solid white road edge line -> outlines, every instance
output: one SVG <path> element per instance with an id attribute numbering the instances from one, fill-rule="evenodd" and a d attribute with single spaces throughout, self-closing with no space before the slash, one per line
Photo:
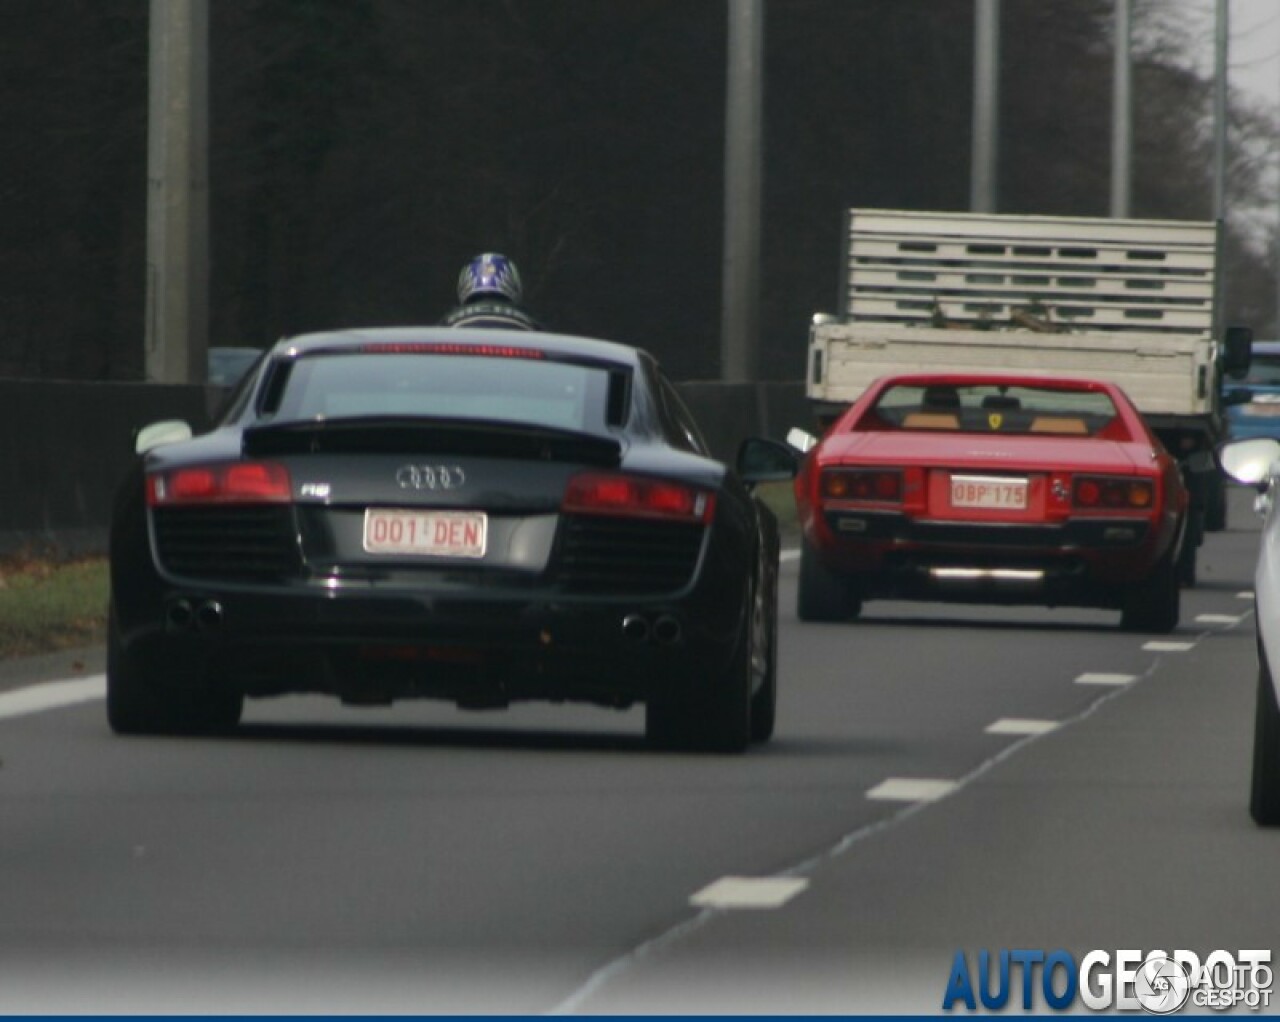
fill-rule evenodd
<path id="1" fill-rule="evenodd" d="M 0 719 L 10 718 L 37 713 L 105 698 L 105 675 L 97 674 L 78 679 L 50 682 L 27 687 L 0 694 Z"/>

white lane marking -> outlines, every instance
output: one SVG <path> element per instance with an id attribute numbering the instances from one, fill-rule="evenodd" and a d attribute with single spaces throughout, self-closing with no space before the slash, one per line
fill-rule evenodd
<path id="1" fill-rule="evenodd" d="M 922 778 L 890 778 L 866 792 L 866 797 L 871 799 L 895 801 L 922 802 L 933 801 L 943 797 L 956 789 L 957 782 L 950 780 Z"/>
<path id="2" fill-rule="evenodd" d="M 1243 615 L 1211 614 L 1200 614 L 1195 617 L 1195 622 L 1203 624 L 1217 624 L 1232 625 L 1240 623 L 1243 619 Z"/>
<path id="3" fill-rule="evenodd" d="M 1078 676 L 1074 682 L 1078 684 L 1107 685 L 1120 686 L 1127 685 L 1138 679 L 1132 674 L 1096 672 L 1087 672 Z"/>
<path id="4" fill-rule="evenodd" d="M 702 909 L 696 915 L 645 941 L 607 962 L 590 975 L 575 991 L 546 1013 L 553 1016 L 574 1015 L 601 990 L 648 958 L 676 945 L 719 918 L 719 914 L 709 909 Z M 840 859 L 864 841 L 894 828 L 930 807 L 930 802 L 918 801 L 904 805 L 888 816 L 858 827 L 842 836 L 831 846 L 778 872 L 778 876 L 800 877 L 816 873 L 824 866 Z M 1015 756 L 1030 743 L 1040 740 L 1038 736 L 1028 736 L 1009 744 L 954 783 L 958 791 L 975 783 Z M 1063 727 L 1089 719 L 1110 702 L 1124 694 L 1125 689 L 1117 687 L 1093 701 L 1078 714 L 1060 723 Z M 1157 670 L 1158 661 L 1153 663 L 1142 677 L 1149 677 Z M 1133 681 L 1141 680 L 1133 676 L 1124 676 Z"/>
<path id="5" fill-rule="evenodd" d="M 60 681 L 35 685 L 0 694 L 0 719 L 27 715 L 105 698 L 105 675 L 98 674 L 79 679 Z"/>
<path id="6" fill-rule="evenodd" d="M 1151 641 L 1146 643 L 1142 647 L 1143 650 L 1151 652 L 1186 652 L 1191 650 L 1195 647 L 1195 642 L 1159 641 Z"/>
<path id="7" fill-rule="evenodd" d="M 695 907 L 717 909 L 775 909 L 781 907 L 808 887 L 809 882 L 806 878 L 786 877 L 746 877 L 728 876 L 714 882 L 691 896 L 690 903 Z"/>
<path id="8" fill-rule="evenodd" d="M 1059 725 L 1055 721 L 1015 718 L 1004 718 L 994 722 L 984 729 L 986 733 L 1012 735 L 1036 735 L 1045 734 L 1056 729 Z"/>
<path id="9" fill-rule="evenodd" d="M 800 558 L 801 551 L 797 550 L 792 550 L 782 550 L 780 553 L 779 558 L 781 562 L 787 562 L 797 560 Z"/>
<path id="10" fill-rule="evenodd" d="M 1237 599 L 1253 601 L 1255 598 L 1255 593 L 1251 591 L 1242 591 L 1236 594 Z"/>

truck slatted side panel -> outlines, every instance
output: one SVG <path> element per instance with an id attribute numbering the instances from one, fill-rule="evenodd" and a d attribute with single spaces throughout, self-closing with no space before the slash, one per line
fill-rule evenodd
<path id="1" fill-rule="evenodd" d="M 1215 223 L 854 210 L 849 212 L 840 313 L 858 322 L 907 325 L 1007 323 L 1022 311 L 1063 329 L 1154 333 L 1210 337 L 1214 330 L 1217 229 Z"/>
<path id="2" fill-rule="evenodd" d="M 993 331 L 959 331 L 891 326 L 874 327 L 863 324 L 827 324 L 818 332 L 810 355 L 821 360 L 822 384 L 810 383 L 810 396 L 848 401 L 861 394 L 870 383 L 881 376 L 909 372 L 982 372 L 1003 371 L 1108 380 L 1121 386 L 1145 414 L 1200 414 L 1210 407 L 1208 388 L 1214 384 L 1208 360 L 1212 349 L 1194 338 L 1166 334 L 1048 335 Z M 1029 341 L 1029 336 L 1055 343 L 1039 345 Z M 1187 371 L 1197 365 L 1202 371 Z"/>

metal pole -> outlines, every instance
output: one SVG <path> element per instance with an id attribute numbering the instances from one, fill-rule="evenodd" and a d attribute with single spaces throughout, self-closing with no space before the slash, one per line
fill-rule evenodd
<path id="1" fill-rule="evenodd" d="M 761 124 L 762 120 L 764 0 L 729 0 L 725 164 L 725 209 L 721 341 L 721 378 L 725 381 L 753 380 L 758 370 L 758 298 L 762 167 Z"/>
<path id="2" fill-rule="evenodd" d="M 1131 88 L 1131 75 L 1132 7 L 1131 0 L 1115 0 L 1115 24 L 1112 127 L 1111 207 L 1110 215 L 1114 218 L 1128 218 L 1131 214 L 1132 93 Z"/>
<path id="3" fill-rule="evenodd" d="M 1000 0 L 975 0 L 974 88 L 973 97 L 971 187 L 970 207 L 973 212 L 991 213 L 996 211 L 997 173 L 999 35 Z"/>
<path id="4" fill-rule="evenodd" d="M 1213 167 L 1214 176 L 1213 217 L 1217 220 L 1223 220 L 1226 214 L 1227 140 L 1229 12 L 1230 0 L 1216 0 L 1215 38 L 1214 110 Z"/>
<path id="5" fill-rule="evenodd" d="M 147 380 L 166 383 L 204 382 L 207 373 L 208 313 L 208 187 L 207 164 L 208 68 L 208 0 L 150 0 L 150 20 L 146 320 L 145 363 Z"/>

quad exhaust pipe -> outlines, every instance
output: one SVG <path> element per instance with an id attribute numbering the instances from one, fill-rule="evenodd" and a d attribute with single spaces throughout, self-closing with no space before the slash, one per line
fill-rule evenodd
<path id="1" fill-rule="evenodd" d="M 640 613 L 629 613 L 622 619 L 621 627 L 623 636 L 631 641 L 643 643 L 649 642 L 662 646 L 671 646 L 681 643 L 683 636 L 683 628 L 679 618 L 669 614 L 662 614 L 651 620 Z"/>
<path id="2" fill-rule="evenodd" d="M 211 599 L 200 601 L 192 601 L 185 598 L 179 598 L 170 601 L 166 606 L 165 617 L 166 628 L 170 631 L 187 631 L 216 632 L 220 630 L 224 621 L 224 610 L 219 601 Z"/>

